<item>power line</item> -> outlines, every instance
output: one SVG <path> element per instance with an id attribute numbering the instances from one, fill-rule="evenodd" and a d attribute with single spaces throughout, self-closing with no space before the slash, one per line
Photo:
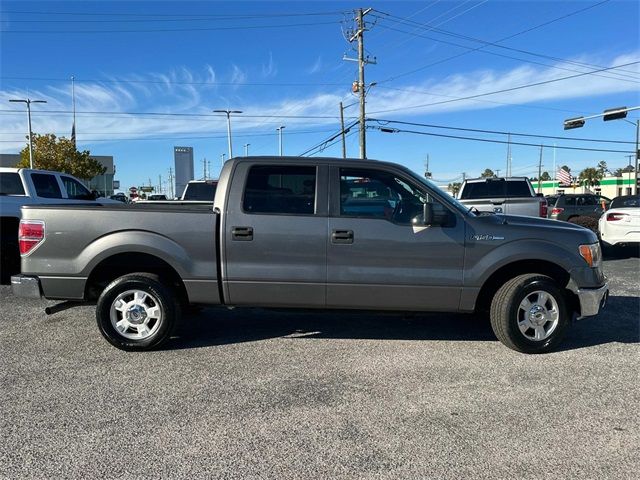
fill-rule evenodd
<path id="1" fill-rule="evenodd" d="M 532 83 L 484 93 L 448 100 L 418 105 L 408 106 L 398 108 L 382 110 L 369 113 L 384 113 L 394 111 L 425 107 L 438 105 L 460 101 L 473 99 L 481 97 L 500 93 L 504 93 L 521 89 L 534 87 L 574 78 L 577 78 L 597 72 L 612 70 L 618 68 L 638 64 L 640 63 L 640 61 L 636 61 L 627 63 L 605 68 L 591 72 L 578 74 L 542 81 Z"/>
<path id="2" fill-rule="evenodd" d="M 234 19 L 257 18 L 289 17 L 308 16 L 336 15 L 345 13 L 345 11 L 312 12 L 292 13 L 288 13 L 234 14 L 169 14 L 155 13 L 151 14 L 143 13 L 118 12 L 114 13 L 98 12 L 53 12 L 49 11 L 45 12 L 41 11 L 1 11 L 0 15 L 13 14 L 36 15 L 44 15 L 48 16 L 53 15 L 80 16 L 117 16 L 140 17 L 195 17 L 219 19 L 224 19 L 229 18 Z M 79 20 L 83 22 L 88 20 Z"/>
<path id="3" fill-rule="evenodd" d="M 369 118 L 368 120 L 386 124 L 398 124 L 416 126 L 421 126 L 431 128 L 447 129 L 480 133 L 518 136 L 540 138 L 563 140 L 602 143 L 627 144 L 635 145 L 635 141 L 611 140 L 586 138 L 559 136 L 554 136 L 528 133 L 524 133 L 479 129 L 447 126 L 441 125 L 420 123 L 395 120 L 377 119 L 373 119 Z"/>
<path id="4" fill-rule="evenodd" d="M 218 115 L 207 113 L 186 113 L 164 112 L 129 112 L 107 111 L 76 111 L 76 114 L 109 115 L 119 115 L 136 116 L 140 115 L 157 116 L 161 117 L 165 116 L 174 117 L 201 117 L 210 118 L 212 117 L 224 119 L 224 115 Z M 243 118 L 280 118 L 303 119 L 339 119 L 339 115 L 259 115 L 243 114 Z M 41 116 L 47 116 L 47 114 L 71 114 L 73 111 L 65 110 L 42 110 L 37 113 Z M 20 110 L 4 109 L 0 109 L 0 113 L 23 114 Z"/>
<path id="5" fill-rule="evenodd" d="M 392 129 L 379 126 L 370 126 L 369 128 L 377 129 L 387 133 L 406 133 L 430 136 L 464 140 L 475 141 L 488 143 L 505 144 L 511 143 L 513 145 L 529 146 L 533 147 L 540 148 L 540 144 L 517 142 L 512 141 L 510 142 L 498 140 L 473 137 L 460 136 L 419 131 L 402 129 Z M 607 149 L 601 149 L 582 147 L 575 147 L 555 145 L 541 145 L 544 147 L 578 151 L 604 152 L 615 153 L 635 153 L 631 151 Z"/>
<path id="6" fill-rule="evenodd" d="M 482 53 L 500 57 L 543 66 L 560 70 L 581 73 L 591 73 L 595 76 L 614 79 L 631 83 L 640 84 L 640 79 L 623 78 L 618 76 L 602 75 L 592 72 L 585 72 L 581 70 L 573 69 L 536 61 L 490 51 L 471 47 L 462 44 L 440 39 L 415 33 L 409 32 L 380 24 L 381 28 L 403 33 L 445 44 L 454 46 L 466 49 L 470 52 L 478 51 Z"/>
<path id="7" fill-rule="evenodd" d="M 544 110 L 562 112 L 569 112 L 584 115 L 589 115 L 593 112 L 584 112 L 559 108 L 545 106 L 521 104 L 481 99 L 476 99 L 475 102 L 489 103 L 498 105 L 511 106 L 521 108 L 537 109 Z M 462 97 L 427 91 L 415 89 L 408 89 L 398 88 L 381 85 L 375 86 L 379 88 L 410 93 L 417 93 L 429 95 L 437 97 L 442 97 L 456 99 L 461 99 Z"/>
<path id="8" fill-rule="evenodd" d="M 240 25 L 217 27 L 198 27 L 162 29 L 141 29 L 117 30 L 111 29 L 89 30 L 0 30 L 0 33 L 19 33 L 40 34 L 55 33 L 76 34 L 117 33 L 141 33 L 164 32 L 183 32 L 206 31 L 244 30 L 261 29 L 272 29 L 298 27 L 308 27 L 333 24 L 338 24 L 338 21 L 330 21 L 328 22 L 298 23 L 286 24 L 264 25 Z"/>
<path id="9" fill-rule="evenodd" d="M 233 82 L 184 81 L 170 80 L 150 80 L 128 79 L 81 79 L 75 78 L 75 83 L 119 83 L 142 84 L 151 84 L 192 85 L 223 86 L 231 86 L 235 87 L 244 86 L 276 86 L 291 87 L 298 86 L 302 87 L 315 86 L 341 86 L 345 84 L 334 82 L 335 83 L 318 82 L 314 83 L 308 82 L 286 82 L 282 83 L 268 82 L 245 82 L 241 83 Z M 37 77 L 5 76 L 0 76 L 0 79 L 7 80 L 65 82 L 69 82 L 69 78 Z"/>
<path id="10" fill-rule="evenodd" d="M 501 40 L 494 42 L 487 41 L 479 38 L 461 34 L 438 28 L 438 25 L 433 26 L 429 24 L 425 24 L 414 21 L 407 18 L 398 17 L 387 13 L 385 19 L 409 26 L 414 26 L 419 29 L 423 29 L 447 36 L 483 44 L 485 46 L 492 46 L 496 48 L 507 50 L 560 62 L 588 68 L 603 68 L 603 66 L 594 64 L 567 59 L 539 53 L 527 50 L 511 47 L 504 45 L 500 45 Z M 639 72 L 626 71 L 622 70 L 619 72 L 615 72 L 619 75 L 635 79 L 637 78 Z M 633 75 L 623 75 L 623 72 L 629 73 Z M 413 32 L 405 32 L 403 33 L 413 34 Z M 438 39 L 432 39 L 435 41 L 442 41 Z M 463 47 L 470 49 L 472 47 Z M 480 49 L 472 49 L 475 51 Z M 423 37 L 431 39 L 430 37 Z"/>
<path id="11" fill-rule="evenodd" d="M 323 146 L 339 137 L 340 141 L 343 131 L 344 130 L 339 130 L 338 132 L 326 139 L 301 153 L 299 156 L 304 156 L 316 149 L 320 148 L 322 149 L 327 147 L 323 147 Z M 360 120 L 356 120 L 344 129 L 345 138 L 349 136 L 348 134 L 354 126 L 358 124 Z"/>
<path id="12" fill-rule="evenodd" d="M 609 2 L 611 0 L 604 0 L 597 3 L 574 11 L 569 13 L 518 32 L 502 38 L 496 41 L 495 43 L 500 43 L 548 25 L 555 22 L 565 19 Z M 481 49 L 485 47 L 480 45 L 477 49 L 465 52 L 442 59 L 437 61 L 388 78 L 380 81 L 378 83 L 388 82 L 417 72 L 432 66 L 443 63 L 467 54 L 473 51 Z M 376 10 L 377 13 L 385 14 Z"/>

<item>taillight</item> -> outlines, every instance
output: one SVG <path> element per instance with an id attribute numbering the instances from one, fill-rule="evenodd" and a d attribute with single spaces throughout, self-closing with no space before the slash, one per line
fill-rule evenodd
<path id="1" fill-rule="evenodd" d="M 563 212 L 565 210 L 562 208 L 553 208 L 551 214 L 553 215 L 557 215 Z"/>
<path id="2" fill-rule="evenodd" d="M 542 218 L 547 218 L 548 212 L 548 205 L 546 200 L 542 200 L 539 205 L 539 216 Z"/>
<path id="3" fill-rule="evenodd" d="M 608 221 L 619 221 L 624 219 L 629 215 L 622 213 L 618 213 L 614 212 L 612 213 L 608 213 L 606 217 L 607 222 Z"/>
<path id="4" fill-rule="evenodd" d="M 18 235 L 20 255 L 24 256 L 28 254 L 36 248 L 45 238 L 45 224 L 43 221 L 35 220 L 20 220 Z"/>

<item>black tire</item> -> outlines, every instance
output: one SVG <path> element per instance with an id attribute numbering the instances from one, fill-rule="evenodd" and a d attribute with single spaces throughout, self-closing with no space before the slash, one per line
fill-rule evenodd
<path id="1" fill-rule="evenodd" d="M 100 331 L 107 341 L 119 349 L 129 351 L 139 351 L 155 349 L 159 347 L 169 339 L 181 316 L 180 305 L 176 293 L 161 282 L 157 275 L 145 273 L 134 273 L 120 277 L 109 284 L 102 293 L 97 302 L 96 313 L 97 323 Z M 160 316 L 150 328 L 151 332 L 147 337 L 139 339 L 126 337 L 125 335 L 133 336 L 137 328 L 134 324 L 122 334 L 114 325 L 111 318 L 112 307 L 117 301 L 118 297 L 130 291 L 141 291 L 150 296 L 147 301 L 152 307 L 157 305 L 160 310 Z"/>
<path id="2" fill-rule="evenodd" d="M 498 339 L 506 346 L 519 352 L 532 354 L 548 352 L 556 347 L 562 340 L 571 322 L 571 313 L 567 306 L 565 296 L 562 290 L 553 279 L 547 276 L 538 274 L 523 274 L 508 281 L 497 291 L 492 300 L 490 312 L 491 326 Z M 553 297 L 557 305 L 558 319 L 556 326 L 547 337 L 541 340 L 533 340 L 519 329 L 519 307 L 525 298 L 537 291 L 542 291 Z M 533 333 L 533 329 L 526 331 Z"/>

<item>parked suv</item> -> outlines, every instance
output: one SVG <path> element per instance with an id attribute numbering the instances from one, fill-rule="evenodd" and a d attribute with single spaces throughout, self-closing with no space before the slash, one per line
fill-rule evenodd
<path id="1" fill-rule="evenodd" d="M 549 218 L 556 220 L 570 221 L 574 218 L 584 216 L 599 219 L 604 211 L 606 211 L 611 201 L 609 198 L 593 194 L 565 194 L 547 197 L 548 203 Z"/>

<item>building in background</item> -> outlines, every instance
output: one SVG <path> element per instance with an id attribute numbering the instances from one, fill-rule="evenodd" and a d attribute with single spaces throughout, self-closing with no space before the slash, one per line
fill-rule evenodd
<path id="1" fill-rule="evenodd" d="M 174 149 L 175 175 L 175 196 L 179 198 L 181 197 L 188 182 L 194 179 L 193 147 L 188 147 L 176 146 Z"/>
<path id="2" fill-rule="evenodd" d="M 113 159 L 113 156 L 99 156 L 93 155 L 90 157 L 96 160 L 107 169 L 105 174 L 96 176 L 88 181 L 82 180 L 83 183 L 91 190 L 95 190 L 101 195 L 99 196 L 107 197 L 114 194 L 114 185 L 115 167 Z M 0 154 L 0 167 L 15 167 L 20 160 L 20 154 Z"/>

